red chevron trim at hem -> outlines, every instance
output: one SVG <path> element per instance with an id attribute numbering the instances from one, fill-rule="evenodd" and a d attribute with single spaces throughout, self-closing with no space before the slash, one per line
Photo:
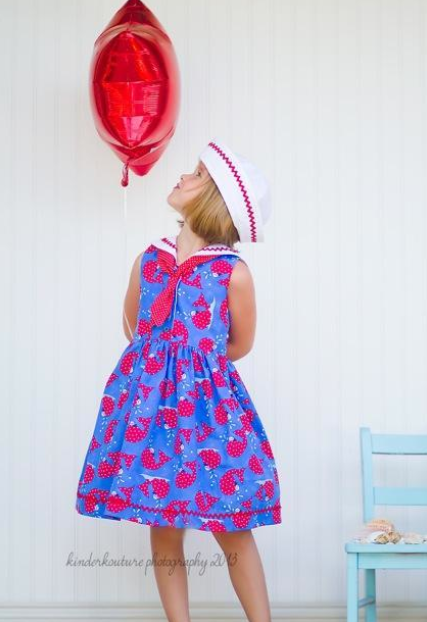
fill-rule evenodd
<path id="1" fill-rule="evenodd" d="M 239 512 L 221 513 L 213 513 L 199 512 L 192 510 L 187 510 L 181 507 L 176 507 L 174 503 L 178 505 L 184 502 L 181 501 L 177 501 L 175 502 L 171 502 L 169 506 L 164 508 L 153 508 L 148 506 L 132 503 L 126 503 L 125 509 L 130 507 L 144 510 L 148 512 L 157 513 L 172 512 L 180 514 L 191 515 L 198 517 L 209 518 L 224 518 L 239 515 L 251 515 L 273 511 L 281 510 L 282 506 L 279 504 L 265 508 L 254 510 L 240 510 Z M 91 497 L 91 493 L 85 494 L 78 492 L 77 497 L 81 498 Z"/>

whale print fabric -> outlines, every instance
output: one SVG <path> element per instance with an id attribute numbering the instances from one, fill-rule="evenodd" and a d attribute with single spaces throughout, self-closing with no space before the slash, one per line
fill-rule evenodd
<path id="1" fill-rule="evenodd" d="M 239 373 L 227 354 L 230 320 L 227 293 L 232 271 L 238 261 L 242 261 L 237 250 L 224 245 L 207 245 L 178 265 L 176 235 L 153 241 L 141 256 L 140 271 L 140 297 L 137 324 L 131 341 L 124 350 L 106 382 L 100 401 L 98 414 L 77 485 L 76 510 L 82 515 L 113 520 L 129 520 L 143 525 L 198 529 L 204 531 L 237 531 L 282 523 L 279 478 L 271 445 L 258 412 Z"/>

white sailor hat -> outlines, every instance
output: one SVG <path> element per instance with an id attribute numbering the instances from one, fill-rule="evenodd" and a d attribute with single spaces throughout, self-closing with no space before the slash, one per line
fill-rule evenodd
<path id="1" fill-rule="evenodd" d="M 232 151 L 222 140 L 217 137 L 211 140 L 199 155 L 199 159 L 204 163 L 217 186 L 227 206 L 234 224 L 239 234 L 240 242 L 260 242 L 264 241 L 263 227 L 270 216 L 272 208 L 270 187 L 268 181 L 259 169 L 251 162 L 241 155 Z"/>

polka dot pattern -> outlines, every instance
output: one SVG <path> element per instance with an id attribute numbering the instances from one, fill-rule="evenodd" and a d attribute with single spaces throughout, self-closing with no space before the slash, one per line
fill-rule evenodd
<path id="1" fill-rule="evenodd" d="M 206 255 L 191 256 L 182 263 L 177 265 L 173 255 L 163 250 L 158 250 L 158 267 L 165 272 L 167 276 L 167 285 L 156 297 L 151 307 L 151 313 L 152 323 L 157 326 L 161 326 L 170 314 L 174 298 L 175 289 L 178 281 L 192 275 L 196 266 L 200 264 L 212 260 L 212 256 Z"/>

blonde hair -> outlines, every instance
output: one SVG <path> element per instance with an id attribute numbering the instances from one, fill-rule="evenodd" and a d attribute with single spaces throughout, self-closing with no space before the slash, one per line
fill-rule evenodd
<path id="1" fill-rule="evenodd" d="M 226 204 L 218 188 L 213 179 L 209 177 L 198 195 L 183 206 L 182 213 L 192 231 L 207 242 L 207 244 L 223 244 L 233 248 L 234 244 L 240 240 L 238 232 L 233 222 Z M 184 224 L 184 220 L 178 219 L 178 223 L 181 228 Z"/>

